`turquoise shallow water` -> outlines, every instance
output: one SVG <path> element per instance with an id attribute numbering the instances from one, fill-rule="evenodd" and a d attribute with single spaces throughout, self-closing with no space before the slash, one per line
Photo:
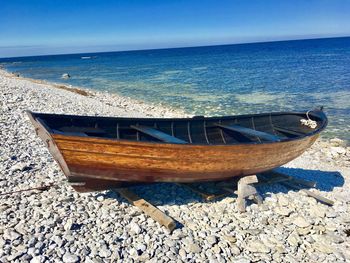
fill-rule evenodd
<path id="1" fill-rule="evenodd" d="M 324 39 L 232 45 L 190 48 L 119 52 L 32 57 L 5 59 L 0 59 L 0 63 L 10 71 L 17 72 L 24 76 L 116 93 L 138 99 L 148 101 L 182 109 L 191 114 L 202 115 L 224 115 L 289 110 L 307 110 L 323 105 L 329 117 L 329 126 L 323 137 L 338 137 L 349 140 L 350 124 L 350 38 Z M 67 80 L 60 79 L 63 73 L 69 73 L 72 77 Z"/>

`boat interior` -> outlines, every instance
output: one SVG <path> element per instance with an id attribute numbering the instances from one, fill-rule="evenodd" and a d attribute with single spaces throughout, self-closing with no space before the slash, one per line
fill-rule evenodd
<path id="1" fill-rule="evenodd" d="M 105 138 L 117 140 L 181 144 L 218 145 L 232 144 L 276 142 L 288 140 L 313 134 L 323 127 L 324 127 L 327 121 L 324 114 L 317 114 L 310 113 L 308 117 L 317 123 L 317 127 L 313 129 L 307 126 L 301 124 L 301 119 L 307 119 L 306 113 L 275 113 L 220 117 L 210 117 L 196 116 L 192 118 L 173 119 L 135 118 L 124 118 L 84 116 L 31 113 L 37 121 L 41 123 L 50 133 L 72 136 L 77 136 Z"/>

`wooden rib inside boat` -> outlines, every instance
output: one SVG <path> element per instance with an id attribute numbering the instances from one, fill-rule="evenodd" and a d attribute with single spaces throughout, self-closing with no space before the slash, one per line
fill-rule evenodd
<path id="1" fill-rule="evenodd" d="M 43 140 L 51 153 L 62 169 L 74 189 L 80 192 L 95 191 L 141 183 L 164 182 L 193 182 L 223 180 L 236 176 L 250 175 L 269 170 L 285 164 L 302 154 L 306 149 L 310 147 L 327 124 L 327 118 L 321 109 L 307 112 L 284 112 L 218 117 L 202 117 L 169 119 L 165 118 L 123 118 L 50 114 L 27 112 L 38 134 Z M 308 118 L 318 124 L 315 129 L 302 124 L 300 120 Z"/>

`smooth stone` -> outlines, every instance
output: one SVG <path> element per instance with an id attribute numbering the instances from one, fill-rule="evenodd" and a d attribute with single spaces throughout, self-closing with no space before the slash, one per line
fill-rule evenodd
<path id="1" fill-rule="evenodd" d="M 179 251 L 179 254 L 182 259 L 186 259 L 186 256 L 187 254 L 185 250 L 181 248 Z"/>
<path id="2" fill-rule="evenodd" d="M 325 217 L 326 211 L 324 208 L 317 206 L 312 206 L 310 209 L 310 215 L 314 217 L 318 217 L 323 218 Z"/>
<path id="3" fill-rule="evenodd" d="M 142 251 L 143 252 L 147 249 L 146 245 L 142 244 L 140 244 L 136 246 L 136 248 L 138 251 Z"/>
<path id="4" fill-rule="evenodd" d="M 99 248 L 99 255 L 101 258 L 105 258 L 110 257 L 112 253 L 111 252 L 106 246 L 101 246 L 103 247 Z"/>
<path id="5" fill-rule="evenodd" d="M 331 154 L 335 155 L 340 154 L 345 155 L 346 153 L 346 149 L 342 147 L 336 147 L 332 146 L 334 147 L 330 147 L 330 150 Z"/>
<path id="6" fill-rule="evenodd" d="M 278 197 L 278 202 L 280 206 L 287 206 L 289 205 L 289 201 L 288 198 L 283 195 L 279 196 Z"/>
<path id="7" fill-rule="evenodd" d="M 202 251 L 201 247 L 197 244 L 196 243 L 192 243 L 188 245 L 187 248 L 189 252 L 196 253 L 200 253 Z"/>
<path id="8" fill-rule="evenodd" d="M 129 226 L 131 230 L 132 231 L 136 234 L 140 234 L 141 233 L 141 229 L 138 224 L 134 223 L 133 221 Z"/>
<path id="9" fill-rule="evenodd" d="M 102 202 L 104 201 L 104 196 L 101 195 L 97 197 L 97 201 Z"/>
<path id="10" fill-rule="evenodd" d="M 241 252 L 239 248 L 235 245 L 231 245 L 229 249 L 230 251 L 231 252 L 235 255 L 240 255 Z"/>
<path id="11" fill-rule="evenodd" d="M 334 250 L 332 246 L 326 242 L 318 241 L 313 244 L 313 247 L 317 250 L 323 253 L 330 254 L 334 252 Z"/>
<path id="12" fill-rule="evenodd" d="M 64 263 L 74 263 L 79 261 L 79 257 L 76 255 L 68 253 L 65 253 L 62 259 Z"/>
<path id="13" fill-rule="evenodd" d="M 27 164 L 25 163 L 18 163 L 14 165 L 9 169 L 13 172 L 18 171 L 22 171 L 26 169 L 27 168 Z"/>
<path id="14" fill-rule="evenodd" d="M 294 247 L 298 246 L 298 245 L 301 241 L 300 237 L 294 232 L 290 234 L 287 239 L 288 243 L 292 246 L 296 246 Z"/>
<path id="15" fill-rule="evenodd" d="M 235 258 L 234 262 L 237 263 L 251 263 L 252 261 L 250 259 L 246 258 L 241 257 L 243 258 Z"/>
<path id="16" fill-rule="evenodd" d="M 249 241 L 246 248 L 251 252 L 256 253 L 268 253 L 270 252 L 270 248 L 267 247 L 264 243 L 259 240 L 252 240 L 250 241 Z"/>
<path id="17" fill-rule="evenodd" d="M 217 243 L 217 237 L 213 236 L 209 236 L 209 238 L 208 236 L 206 240 L 211 246 Z"/>
<path id="18" fill-rule="evenodd" d="M 326 213 L 326 217 L 331 218 L 335 218 L 339 215 L 333 210 L 331 210 Z"/>
<path id="19" fill-rule="evenodd" d="M 311 230 L 311 227 L 306 227 L 304 228 L 298 228 L 297 231 L 299 235 L 299 236 L 303 236 L 309 234 Z"/>
<path id="20" fill-rule="evenodd" d="M 56 243 L 58 247 L 61 247 L 63 243 L 63 241 L 61 237 L 59 236 L 53 236 L 52 235 L 51 240 Z"/>
<path id="21" fill-rule="evenodd" d="M 14 260 L 19 258 L 23 256 L 25 253 L 25 251 L 19 251 L 15 253 L 10 255 L 11 256 L 8 256 L 7 260 L 11 261 L 10 262 L 14 261 Z"/>
<path id="22" fill-rule="evenodd" d="M 135 248 L 131 248 L 129 251 L 129 255 L 133 257 L 137 257 L 138 255 L 138 253 L 136 249 Z"/>
<path id="23" fill-rule="evenodd" d="M 64 225 L 64 228 L 66 231 L 71 230 L 73 223 L 73 219 L 68 219 Z"/>
<path id="24" fill-rule="evenodd" d="M 283 216 L 288 216 L 290 215 L 292 211 L 288 208 L 284 207 L 276 207 L 275 210 L 276 213 Z"/>
<path id="25" fill-rule="evenodd" d="M 331 140 L 330 138 L 330 143 L 334 146 L 336 147 L 341 146 L 344 144 L 344 141 L 338 138 L 332 138 Z"/>
<path id="26" fill-rule="evenodd" d="M 44 256 L 42 255 L 37 256 L 33 257 L 30 261 L 30 263 L 41 263 L 46 261 Z"/>
<path id="27" fill-rule="evenodd" d="M 293 222 L 293 224 L 297 225 L 296 226 L 304 228 L 310 226 L 310 224 L 307 220 L 306 222 L 306 219 L 300 216 L 296 218 L 295 218 Z"/>
<path id="28" fill-rule="evenodd" d="M 232 243 L 236 243 L 237 242 L 237 238 L 233 236 L 229 236 L 228 235 L 224 236 L 224 239 L 229 242 Z"/>
<path id="29" fill-rule="evenodd" d="M 212 249 L 212 251 L 216 254 L 220 254 L 221 253 L 221 249 L 219 245 L 214 245 Z"/>
<path id="30" fill-rule="evenodd" d="M 16 240 L 20 238 L 21 238 L 22 235 L 17 232 L 13 230 L 5 230 L 3 236 L 4 239 L 8 239 L 12 241 Z"/>

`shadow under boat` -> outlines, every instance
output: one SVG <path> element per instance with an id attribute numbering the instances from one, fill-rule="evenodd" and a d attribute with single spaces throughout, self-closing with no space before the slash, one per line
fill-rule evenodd
<path id="1" fill-rule="evenodd" d="M 229 196 L 235 196 L 232 194 L 228 194 L 211 201 L 204 200 L 201 196 L 182 185 L 171 183 L 156 183 L 152 184 L 140 185 L 130 187 L 136 194 L 155 205 L 182 205 L 195 202 L 213 202 L 221 200 Z M 326 192 L 332 192 L 334 188 L 343 186 L 345 182 L 344 178 L 340 172 L 334 171 L 309 170 L 298 168 L 291 168 L 281 167 L 276 170 L 299 179 L 316 182 L 314 189 Z M 287 187 L 277 182 L 272 184 L 263 185 L 258 185 L 257 189 L 264 199 L 272 193 L 287 193 L 290 191 L 298 191 Z M 218 192 L 220 183 L 223 183 L 219 181 L 217 182 L 201 182 L 194 184 L 205 192 L 214 194 Z M 115 199 L 119 202 L 128 202 L 118 194 L 112 191 L 106 191 L 108 192 L 98 194 L 96 197 L 101 196 L 105 198 L 110 198 Z M 236 185 L 232 184 L 232 189 L 235 189 Z M 307 189 L 309 188 L 304 186 L 303 189 Z"/>

